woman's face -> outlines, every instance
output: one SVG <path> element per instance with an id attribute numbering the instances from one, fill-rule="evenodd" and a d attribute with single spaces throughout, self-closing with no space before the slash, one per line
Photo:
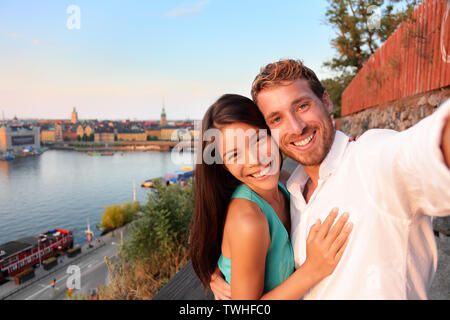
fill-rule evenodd
<path id="1" fill-rule="evenodd" d="M 280 154 L 277 146 L 274 141 L 268 133 L 266 129 L 263 129 L 243 123 L 232 123 L 221 128 L 221 136 L 219 143 L 219 148 L 224 165 L 231 174 L 240 181 L 253 189 L 260 190 L 270 190 L 276 188 L 278 184 L 280 163 Z"/>

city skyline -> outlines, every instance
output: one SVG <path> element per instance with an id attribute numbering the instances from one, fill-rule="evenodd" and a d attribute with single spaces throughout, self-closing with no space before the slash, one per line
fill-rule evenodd
<path id="1" fill-rule="evenodd" d="M 15 116 L 22 119 L 36 118 L 57 119 L 66 117 L 67 111 L 76 106 L 82 119 L 159 119 L 163 99 L 169 119 L 201 119 L 208 106 L 224 93 L 235 93 L 250 96 L 251 82 L 263 65 L 281 58 L 300 58 L 323 79 L 333 75 L 321 65 L 334 54 L 329 42 L 335 32 L 323 22 L 327 1 L 285 1 L 277 4 L 272 1 L 220 2 L 215 0 L 150 2 L 131 1 L 124 3 L 100 1 L 45 1 L 33 2 L 0 0 L 0 68 L 2 72 L 0 79 L 0 108 L 9 120 Z M 68 28 L 74 12 L 69 10 L 72 4 L 79 9 L 79 28 Z"/>
<path id="2" fill-rule="evenodd" d="M 13 121 L 15 118 L 19 121 L 26 121 L 49 120 L 62 120 L 70 122 L 71 120 L 71 114 L 69 111 L 69 116 L 62 117 L 40 117 L 20 118 L 15 114 L 10 117 L 4 117 L 0 118 L 0 122 L 5 121 Z M 141 122 L 142 121 L 160 121 L 160 117 L 150 118 L 135 118 L 131 117 L 119 118 L 113 118 L 109 117 L 101 118 L 91 118 L 77 117 L 79 121 L 88 121 L 92 120 L 103 121 L 127 121 L 125 120 Z M 201 119 L 185 118 L 186 119 L 178 118 L 173 118 L 169 117 L 167 120 L 168 122 L 181 121 L 201 121 Z M 77 108 L 77 113 L 79 113 L 78 107 L 74 106 L 71 108 Z M 160 111 L 161 113 L 162 106 Z"/>

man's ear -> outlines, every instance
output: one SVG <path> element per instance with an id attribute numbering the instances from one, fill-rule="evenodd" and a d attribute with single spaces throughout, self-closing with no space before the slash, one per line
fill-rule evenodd
<path id="1" fill-rule="evenodd" d="M 329 115 L 334 110 L 334 106 L 330 98 L 329 94 L 325 91 L 324 92 L 322 97 L 322 101 L 324 104 Z"/>

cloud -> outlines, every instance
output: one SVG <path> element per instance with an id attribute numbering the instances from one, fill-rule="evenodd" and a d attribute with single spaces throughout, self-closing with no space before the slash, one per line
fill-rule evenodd
<path id="1" fill-rule="evenodd" d="M 182 5 L 179 7 L 171 10 L 166 13 L 165 16 L 170 17 L 177 17 L 196 14 L 202 11 L 204 7 L 208 4 L 209 0 L 203 0 L 195 3 L 191 3 Z"/>

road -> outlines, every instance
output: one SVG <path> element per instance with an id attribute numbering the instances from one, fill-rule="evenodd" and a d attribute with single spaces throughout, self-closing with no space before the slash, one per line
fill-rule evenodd
<path id="1" fill-rule="evenodd" d="M 64 300 L 69 298 L 66 296 L 67 290 L 67 281 L 71 274 L 67 273 L 69 265 L 74 265 L 79 267 L 81 272 L 80 283 L 80 290 L 74 289 L 72 293 L 72 298 L 82 295 L 86 296 L 90 294 L 92 290 L 108 283 L 108 269 L 105 260 L 105 256 L 113 260 L 117 252 L 117 246 L 120 242 L 120 230 L 123 230 L 123 238 L 127 233 L 127 226 L 114 232 L 114 237 L 112 232 L 102 237 L 102 241 L 104 241 L 105 245 L 96 249 L 94 252 L 88 254 L 80 259 L 76 259 L 74 263 L 68 263 L 65 267 L 60 269 L 37 281 L 31 285 L 6 298 L 6 300 Z M 56 279 L 55 288 L 51 286 L 52 279 Z"/>

